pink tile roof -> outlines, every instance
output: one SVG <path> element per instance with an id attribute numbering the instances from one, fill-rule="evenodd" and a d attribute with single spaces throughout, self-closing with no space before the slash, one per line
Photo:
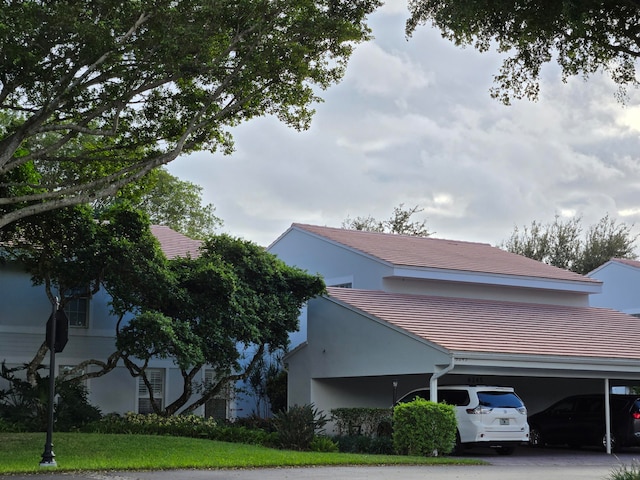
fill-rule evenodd
<path id="1" fill-rule="evenodd" d="M 197 258 L 203 242 L 199 240 L 192 239 L 166 226 L 152 225 L 151 230 L 152 234 L 157 238 L 160 243 L 163 252 L 167 258 L 171 259 L 179 257 L 186 257 Z"/>
<path id="2" fill-rule="evenodd" d="M 640 319 L 609 309 L 521 303 L 389 293 L 385 292 L 328 287 L 328 293 L 331 298 L 400 328 L 414 335 L 453 351 L 504 354 L 527 354 L 580 357 L 640 359 Z"/>
<path id="3" fill-rule="evenodd" d="M 601 283 L 600 281 L 499 249 L 488 244 L 432 238 L 380 233 L 293 223 L 292 228 L 305 231 L 377 258 L 392 265 L 401 266 L 474 272 L 503 275 L 510 275 L 589 283 Z"/>

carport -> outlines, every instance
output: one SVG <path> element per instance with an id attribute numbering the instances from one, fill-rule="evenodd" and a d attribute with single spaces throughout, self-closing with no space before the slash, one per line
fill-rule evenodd
<path id="1" fill-rule="evenodd" d="M 613 310 L 587 307 L 509 302 L 489 300 L 442 297 L 335 288 L 329 290 L 329 296 L 316 299 L 309 303 L 308 326 L 308 342 L 288 355 L 290 403 L 312 403 L 326 411 L 337 407 L 360 406 L 389 406 L 396 397 L 413 389 L 430 386 L 433 394 L 439 384 L 493 384 L 514 386 L 532 414 L 556 400 L 573 393 L 604 393 L 608 412 L 610 387 L 640 385 L 640 334 L 636 318 Z M 610 436 L 610 421 L 607 414 L 606 433 Z"/>

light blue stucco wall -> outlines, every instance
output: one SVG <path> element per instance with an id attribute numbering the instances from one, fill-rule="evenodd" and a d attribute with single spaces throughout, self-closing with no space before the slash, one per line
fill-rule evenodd
<path id="1" fill-rule="evenodd" d="M 592 278 L 595 278 L 603 282 L 602 293 L 590 296 L 590 305 L 597 307 L 612 308 L 630 314 L 640 314 L 640 269 L 613 261 L 607 263 L 588 275 Z"/>

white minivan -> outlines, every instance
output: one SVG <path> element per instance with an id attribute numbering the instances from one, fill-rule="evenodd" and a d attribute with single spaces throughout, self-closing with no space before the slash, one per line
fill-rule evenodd
<path id="1" fill-rule="evenodd" d="M 478 446 L 494 448 L 499 454 L 508 455 L 514 452 L 516 446 L 529 442 L 529 427 L 527 421 L 527 411 L 522 401 L 516 394 L 513 387 L 465 385 L 453 385 L 438 387 L 438 401 L 455 406 L 458 429 L 455 448 L 453 453 L 459 454 L 463 449 Z M 403 396 L 397 403 L 407 403 L 418 397 L 430 400 L 430 389 L 417 389 Z"/>

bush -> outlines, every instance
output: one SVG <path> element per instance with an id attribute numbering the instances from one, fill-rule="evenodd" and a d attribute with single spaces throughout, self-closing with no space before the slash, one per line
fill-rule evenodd
<path id="1" fill-rule="evenodd" d="M 32 385 L 28 382 L 16 376 L 16 372 L 22 368 L 7 368 L 3 361 L 1 367 L 0 376 L 9 382 L 9 388 L 0 391 L 0 417 L 5 423 L 10 425 L 13 431 L 47 431 L 48 423 L 49 378 L 36 375 L 36 384 Z M 56 381 L 55 392 L 57 396 L 57 400 L 54 406 L 54 430 L 59 431 L 69 431 L 77 429 L 100 418 L 101 414 L 100 410 L 89 403 L 86 387 L 77 381 Z"/>
<path id="2" fill-rule="evenodd" d="M 310 450 L 316 452 L 334 453 L 339 451 L 338 444 L 328 437 L 324 436 L 315 436 L 310 445 Z"/>
<path id="3" fill-rule="evenodd" d="M 372 437 L 361 435 L 341 435 L 332 438 L 337 443 L 339 451 L 344 453 L 373 454 L 382 454 L 387 455 L 395 453 L 391 436 L 382 436 Z"/>
<path id="4" fill-rule="evenodd" d="M 640 465 L 638 462 L 634 462 L 629 466 L 623 465 L 614 471 L 608 478 L 611 480 L 640 480 Z"/>
<path id="5" fill-rule="evenodd" d="M 381 435 L 391 435 L 390 424 L 393 414 L 393 410 L 386 408 L 338 408 L 331 410 L 332 418 L 336 422 L 336 426 L 339 435 L 345 435 L 349 436 L 356 435 L 374 436 Z"/>
<path id="6" fill-rule="evenodd" d="M 311 405 L 297 406 L 297 405 L 275 415 L 273 420 L 279 439 L 281 448 L 305 451 L 311 449 L 311 445 L 316 435 L 323 433 L 324 427 L 328 421 L 325 415 L 321 413 Z"/>
<path id="7" fill-rule="evenodd" d="M 86 426 L 83 431 L 108 434 L 113 433 L 161 435 L 168 435 L 200 438 L 237 443 L 244 443 L 274 447 L 278 445 L 278 437 L 276 433 L 258 429 L 253 429 L 240 425 L 227 424 L 219 426 L 214 419 L 209 419 L 194 415 L 180 415 L 167 417 L 155 414 L 144 414 L 128 413 L 123 416 L 112 414 L 105 416 L 100 420 Z"/>
<path id="8" fill-rule="evenodd" d="M 399 404 L 394 408 L 393 423 L 394 430 L 393 435 L 393 442 L 396 452 L 401 454 L 431 456 L 441 453 L 445 454 L 451 452 L 455 445 L 457 424 L 454 407 L 450 405 L 431 402 L 421 398 L 418 398 L 412 402 Z"/>

